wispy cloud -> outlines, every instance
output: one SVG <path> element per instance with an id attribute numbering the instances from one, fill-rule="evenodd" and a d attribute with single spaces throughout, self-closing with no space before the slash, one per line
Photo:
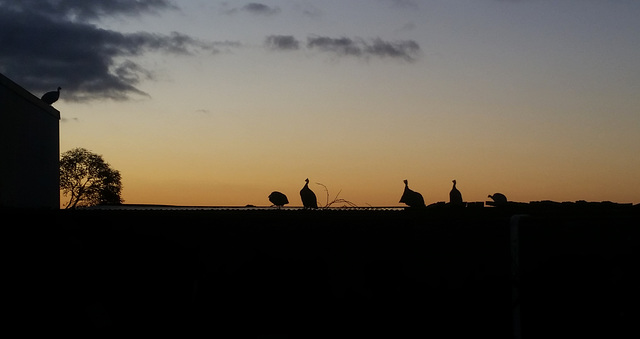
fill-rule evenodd
<path id="1" fill-rule="evenodd" d="M 300 48 L 300 43 L 294 36 L 288 35 L 273 35 L 266 37 L 265 44 L 269 49 L 278 50 L 296 50 Z"/>
<path id="2" fill-rule="evenodd" d="M 60 120 L 61 124 L 62 123 L 79 122 L 80 120 L 76 117 L 71 118 L 67 118 L 63 116 L 62 116 Z"/>
<path id="3" fill-rule="evenodd" d="M 412 40 L 388 41 L 378 38 L 367 40 L 359 38 L 348 38 L 344 37 L 338 38 L 319 36 L 307 38 L 307 47 L 311 49 L 315 49 L 326 52 L 330 52 L 342 56 L 351 56 L 365 58 L 375 57 L 386 58 L 402 59 L 406 61 L 414 61 L 418 56 L 420 52 L 420 47 L 418 43 Z"/>
<path id="4" fill-rule="evenodd" d="M 259 3 L 250 3 L 241 8 L 248 12 L 255 14 L 269 15 L 276 14 L 280 12 L 280 9 L 277 7 L 271 7 L 267 5 Z"/>
<path id="5" fill-rule="evenodd" d="M 227 8 L 223 11 L 227 14 L 235 14 L 239 12 L 245 12 L 256 15 L 274 15 L 280 13 L 280 8 L 276 6 L 270 6 L 260 3 L 249 3 L 245 5 L 238 7 L 234 7 Z M 224 3 L 223 6 L 228 7 L 228 3 Z"/>
<path id="6" fill-rule="evenodd" d="M 307 38 L 306 48 L 310 50 L 315 50 L 341 56 L 363 58 L 384 58 L 401 59 L 405 61 L 415 61 L 418 57 L 420 53 L 420 45 L 416 42 L 412 40 L 388 41 L 378 38 L 367 40 L 360 38 L 335 38 L 323 36 L 314 36 Z M 292 35 L 270 35 L 265 38 L 265 47 L 272 50 L 289 51 L 293 51 L 301 49 L 301 42 Z"/>
<path id="7" fill-rule="evenodd" d="M 417 0 L 382 0 L 380 1 L 388 3 L 393 7 L 414 9 L 416 9 L 419 7 L 418 2 Z"/>
<path id="8" fill-rule="evenodd" d="M 297 3 L 293 4 L 293 10 L 303 15 L 303 16 L 315 19 L 320 18 L 323 14 L 323 12 L 318 8 L 314 6 L 310 3 Z"/>
<path id="9" fill-rule="evenodd" d="M 43 0 L 26 0 L 20 1 L 0 0 L 0 70 L 25 87 L 36 94 L 46 92 L 61 85 L 65 91 L 64 100 L 82 101 L 100 99 L 127 100 L 132 95 L 148 95 L 136 87 L 142 80 L 153 79 L 153 73 L 134 62 L 131 58 L 152 52 L 189 55 L 201 51 L 218 52 L 220 48 L 232 46 L 230 42 L 208 42 L 199 40 L 178 32 L 166 35 L 144 32 L 126 34 L 97 27 L 92 21 L 108 15 L 139 15 L 143 13 L 165 10 L 173 8 L 166 0 L 141 0 L 137 1 L 119 0 L 110 1 L 70 0 L 63 1 Z"/>
<path id="10" fill-rule="evenodd" d="M 366 43 L 364 49 L 368 55 L 374 55 L 380 57 L 400 58 L 409 61 L 415 60 L 420 50 L 418 43 L 412 40 L 392 41 L 385 41 L 379 38 L 377 38 L 370 43 Z"/>
<path id="11" fill-rule="evenodd" d="M 312 37 L 308 38 L 307 43 L 307 48 L 315 48 L 324 51 L 332 52 L 341 55 L 362 56 L 363 51 L 359 43 L 353 39 L 344 37 L 340 38 L 323 37 L 320 36 L 316 37 Z"/>
<path id="12" fill-rule="evenodd" d="M 345 37 L 335 38 L 323 36 L 307 37 L 306 49 L 315 50 L 341 56 L 363 58 L 385 58 L 400 59 L 411 62 L 417 59 L 421 50 L 419 44 L 412 40 L 388 41 L 378 38 L 367 40 L 360 38 L 349 38 Z M 301 42 L 292 35 L 273 35 L 265 37 L 265 47 L 272 50 L 291 51 L 301 49 Z"/>

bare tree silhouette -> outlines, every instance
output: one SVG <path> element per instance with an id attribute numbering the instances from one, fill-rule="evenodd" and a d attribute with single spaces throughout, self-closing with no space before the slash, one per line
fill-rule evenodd
<path id="1" fill-rule="evenodd" d="M 345 204 L 341 207 L 357 207 L 357 205 L 353 203 L 352 202 L 338 197 L 340 195 L 341 191 L 341 190 L 338 192 L 332 201 L 329 201 L 330 196 L 328 188 L 323 184 L 321 183 L 315 183 L 318 185 L 322 186 L 324 189 L 326 193 L 326 204 L 321 208 L 328 208 L 335 204 Z"/>

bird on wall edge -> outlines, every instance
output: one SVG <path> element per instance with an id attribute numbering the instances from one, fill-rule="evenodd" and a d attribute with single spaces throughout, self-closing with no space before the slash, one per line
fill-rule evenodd
<path id="1" fill-rule="evenodd" d="M 405 186 L 403 194 L 399 202 L 407 205 L 410 207 L 417 208 L 426 207 L 423 196 L 418 192 L 409 189 L 408 184 L 408 180 L 405 179 L 404 182 Z"/>
<path id="2" fill-rule="evenodd" d="M 279 208 L 289 203 L 288 199 L 285 194 L 282 193 L 277 191 L 273 191 L 268 197 L 269 201 L 275 206 Z"/>
<path id="3" fill-rule="evenodd" d="M 501 193 L 495 193 L 492 195 L 488 195 L 488 197 L 492 199 L 495 205 L 496 204 L 506 204 L 508 201 L 505 195 Z"/>
<path id="4" fill-rule="evenodd" d="M 456 188 L 456 180 L 452 180 L 453 186 L 450 192 L 450 204 L 460 206 L 464 204 L 461 192 Z"/>
<path id="5" fill-rule="evenodd" d="M 317 198 L 314 192 L 308 187 L 309 180 L 308 178 L 304 180 L 306 182 L 303 188 L 301 189 L 300 194 L 304 209 L 310 209 L 308 208 L 316 209 L 318 208 L 317 203 Z"/>
<path id="6" fill-rule="evenodd" d="M 41 98 L 42 101 L 49 105 L 53 104 L 55 102 L 59 99 L 61 87 L 59 87 L 58 86 L 57 91 L 51 91 L 44 94 Z"/>

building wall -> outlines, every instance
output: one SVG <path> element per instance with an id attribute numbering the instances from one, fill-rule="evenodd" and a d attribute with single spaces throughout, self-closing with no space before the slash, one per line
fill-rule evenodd
<path id="1" fill-rule="evenodd" d="M 59 187 L 59 128 L 60 112 L 42 101 L 38 98 L 0 73 L 0 208 L 23 208 L 56 209 L 60 208 Z"/>

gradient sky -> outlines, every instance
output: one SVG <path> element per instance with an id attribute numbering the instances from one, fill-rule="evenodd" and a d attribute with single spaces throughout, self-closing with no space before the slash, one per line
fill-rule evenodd
<path id="1" fill-rule="evenodd" d="M 148 0 L 144 1 L 0 0 L 0 72 L 38 96 L 61 85 L 61 99 L 52 105 L 61 111 L 60 152 L 81 146 L 101 155 L 122 174 L 125 203 L 243 206 L 249 204 L 265 207 L 270 191 L 285 192 L 293 206 L 301 205 L 298 192 L 308 177 L 321 205 L 326 202 L 324 187 L 359 206 L 398 206 L 405 180 L 430 203 L 446 200 L 454 178 L 466 201 L 486 201 L 488 193 L 503 192 L 512 201 L 609 201 L 640 204 L 640 0 L 292 0 L 270 1 Z"/>

